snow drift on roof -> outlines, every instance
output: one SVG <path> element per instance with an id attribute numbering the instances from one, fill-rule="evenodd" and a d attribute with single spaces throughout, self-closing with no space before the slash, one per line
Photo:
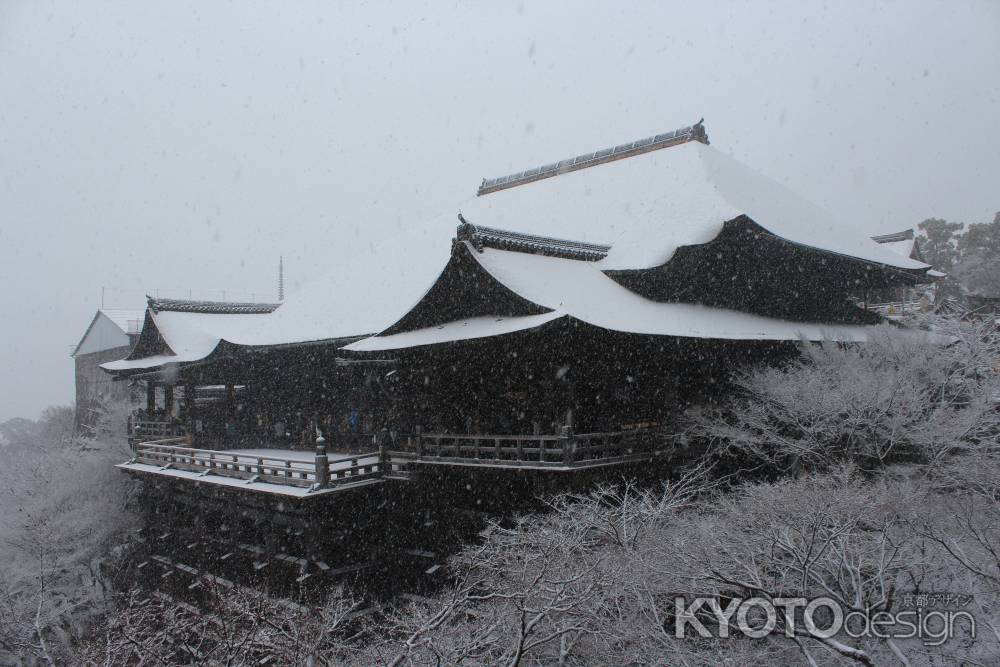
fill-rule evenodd
<path id="1" fill-rule="evenodd" d="M 902 257 L 910 258 L 914 250 L 915 240 L 911 239 L 905 240 L 883 242 L 879 244 L 881 247 L 893 253 Z"/>
<path id="2" fill-rule="evenodd" d="M 287 298 L 281 308 L 271 315 L 264 316 L 255 330 L 229 342 L 251 345 L 268 345 L 365 336 L 384 330 L 419 301 L 434 282 L 447 262 L 457 221 L 454 213 L 382 239 L 369 247 L 346 247 L 332 256 L 333 260 L 325 275 L 308 283 Z"/>
<path id="3" fill-rule="evenodd" d="M 921 269 L 927 266 L 882 249 L 863 232 L 840 221 L 776 183 L 701 142 L 690 142 L 477 197 L 462 207 L 470 223 L 613 245 L 607 257 L 601 263 L 603 269 L 643 269 L 665 264 L 679 246 L 709 242 L 721 231 L 723 223 L 744 214 L 777 236 L 807 246 L 900 268 Z"/>

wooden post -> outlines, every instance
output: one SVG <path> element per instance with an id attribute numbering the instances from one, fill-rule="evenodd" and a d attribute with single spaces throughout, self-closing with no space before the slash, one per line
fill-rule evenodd
<path id="1" fill-rule="evenodd" d="M 193 425 L 194 420 L 197 416 L 197 412 L 195 403 L 196 391 L 196 385 L 188 383 L 184 387 L 184 410 L 186 420 Z"/>
<path id="2" fill-rule="evenodd" d="M 152 381 L 147 381 L 146 388 L 146 393 L 147 413 L 146 420 L 152 420 L 152 413 L 155 409 L 156 405 L 156 384 Z"/>
<path id="3" fill-rule="evenodd" d="M 416 425 L 414 430 L 415 444 L 415 450 L 417 458 L 421 458 L 423 454 L 423 444 L 421 434 L 422 428 L 420 425 Z"/>
<path id="4" fill-rule="evenodd" d="M 571 425 L 567 424 L 562 427 L 560 435 L 562 446 L 562 455 L 563 463 L 568 465 L 573 463 L 575 459 L 575 454 L 574 450 L 575 440 L 573 437 L 573 429 Z"/>
<path id="5" fill-rule="evenodd" d="M 166 421 L 170 421 L 173 413 L 174 395 L 174 389 L 173 385 L 169 384 L 164 386 L 164 409 L 167 418 Z"/>
<path id="6" fill-rule="evenodd" d="M 315 488 L 324 488 L 328 486 L 329 480 L 329 461 L 327 456 L 325 440 L 321 434 L 316 439 L 315 472 Z"/>
<path id="7" fill-rule="evenodd" d="M 378 468 L 382 473 L 391 472 L 391 467 L 388 462 L 387 457 L 387 443 L 390 438 L 387 427 L 383 427 L 378 436 Z M 356 465 L 356 461 L 352 461 L 352 465 Z"/>

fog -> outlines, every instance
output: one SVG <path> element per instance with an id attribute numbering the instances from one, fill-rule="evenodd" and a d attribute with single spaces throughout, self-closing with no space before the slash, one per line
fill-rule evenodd
<path id="1" fill-rule="evenodd" d="M 284 256 L 288 289 L 323 272 L 340 254 L 457 209 L 486 178 L 693 123 L 704 116 L 712 144 L 875 234 L 902 229 L 932 215 L 965 222 L 988 221 L 1000 207 L 1000 3 L 693 3 L 582 4 L 310 3 L 58 3 L 5 1 L 0 3 L 0 308 L 0 419 L 36 415 L 46 405 L 73 401 L 72 351 L 103 298 L 108 307 L 143 307 L 145 294 L 205 298 L 274 299 L 279 255 Z"/>

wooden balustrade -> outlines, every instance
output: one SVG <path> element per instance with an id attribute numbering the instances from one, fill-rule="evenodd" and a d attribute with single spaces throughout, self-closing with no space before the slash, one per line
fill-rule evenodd
<path id="1" fill-rule="evenodd" d="M 405 437 L 405 449 L 415 460 L 502 465 L 574 466 L 610 461 L 652 458 L 663 435 L 656 429 L 634 429 L 616 432 L 554 435 L 492 435 L 428 434 L 416 433 Z"/>
<path id="2" fill-rule="evenodd" d="M 130 431 L 129 435 L 134 443 L 152 441 L 156 441 L 171 437 L 175 435 L 175 427 L 173 423 L 165 421 L 135 420 L 130 422 Z"/>
<path id="3" fill-rule="evenodd" d="M 318 490 L 384 478 L 405 479 L 410 477 L 416 463 L 479 465 L 487 467 L 557 468 L 562 469 L 648 460 L 674 448 L 660 430 L 647 428 L 612 432 L 552 435 L 501 435 L 415 434 L 404 437 L 406 451 L 390 451 L 383 447 L 379 451 L 338 457 L 325 456 L 325 447 L 317 447 L 317 456 L 306 459 L 266 454 L 192 448 L 186 437 L 172 437 L 136 443 L 134 463 L 235 478 Z"/>
<path id="4" fill-rule="evenodd" d="M 137 443 L 134 462 L 176 469 L 264 482 L 302 487 L 313 487 L 318 481 L 315 461 L 236 452 L 199 449 L 177 445 L 186 438 L 168 438 L 157 441 Z M 327 463 L 329 486 L 349 483 L 380 477 L 382 472 L 382 464 L 375 452 L 347 457 L 329 459 Z"/>

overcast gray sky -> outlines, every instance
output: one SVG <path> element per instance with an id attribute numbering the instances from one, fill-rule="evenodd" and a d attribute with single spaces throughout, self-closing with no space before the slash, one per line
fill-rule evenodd
<path id="1" fill-rule="evenodd" d="M 1000 2 L 515 3 L 511 2 L 440 3 L 56 2 L 0 0 L 0 418 L 35 417 L 45 405 L 72 403 L 72 351 L 106 290 L 107 306 L 142 308 L 145 292 L 206 298 L 274 298 L 278 254 L 284 254 L 290 285 L 315 277 L 344 250 L 452 211 L 473 194 L 482 176 L 495 176 L 692 123 L 704 115 L 712 144 L 837 213 L 863 222 L 874 233 L 906 228 L 929 216 L 986 222 L 1000 205 Z"/>

